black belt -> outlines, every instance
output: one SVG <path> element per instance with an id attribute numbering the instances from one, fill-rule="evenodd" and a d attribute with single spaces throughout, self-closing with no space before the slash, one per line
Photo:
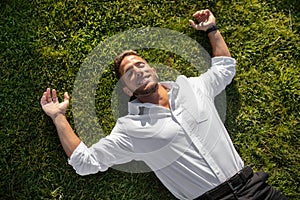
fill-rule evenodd
<path id="1" fill-rule="evenodd" d="M 231 193 L 233 193 L 233 194 L 240 188 L 245 185 L 246 182 L 253 176 L 253 172 L 251 168 L 252 167 L 246 166 L 240 171 L 228 180 L 211 190 L 205 193 L 199 197 L 194 200 L 212 200 L 219 199 Z"/>

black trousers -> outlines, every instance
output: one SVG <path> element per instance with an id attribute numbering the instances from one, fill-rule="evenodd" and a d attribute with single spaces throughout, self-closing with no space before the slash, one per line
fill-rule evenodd
<path id="1" fill-rule="evenodd" d="M 266 183 L 266 179 L 267 180 L 269 175 L 267 173 L 263 172 L 258 172 L 253 175 L 253 177 L 248 180 L 245 185 L 233 193 L 231 193 L 217 200 L 288 200 L 286 197 L 281 194 L 281 192 L 272 187 Z"/>

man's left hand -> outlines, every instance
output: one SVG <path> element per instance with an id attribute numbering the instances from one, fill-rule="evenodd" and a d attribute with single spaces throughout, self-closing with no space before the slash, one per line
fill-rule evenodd
<path id="1" fill-rule="evenodd" d="M 216 21 L 215 23 L 216 20 L 214 16 L 210 10 L 206 9 L 207 10 L 201 10 L 194 13 L 193 15 L 199 23 L 197 25 L 193 20 L 189 20 L 190 23 L 192 27 L 196 29 L 196 30 L 200 30 L 205 31 L 210 27 L 213 25 L 215 25 Z"/>

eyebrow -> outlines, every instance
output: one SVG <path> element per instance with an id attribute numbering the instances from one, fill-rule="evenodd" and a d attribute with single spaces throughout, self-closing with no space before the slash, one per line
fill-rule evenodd
<path id="1" fill-rule="evenodd" d="M 132 65 L 128 67 L 124 73 L 125 74 L 130 70 L 132 69 L 134 65 Z"/>
<path id="2" fill-rule="evenodd" d="M 144 63 L 142 61 L 138 61 L 128 67 L 124 73 L 125 74 L 126 73 L 133 68 L 133 66 L 139 63 Z"/>

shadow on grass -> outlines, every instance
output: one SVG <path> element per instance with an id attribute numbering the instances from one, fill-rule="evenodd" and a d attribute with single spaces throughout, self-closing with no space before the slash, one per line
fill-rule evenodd
<path id="1" fill-rule="evenodd" d="M 225 125 L 233 141 L 237 133 L 237 132 L 241 131 L 238 126 L 236 122 L 236 119 L 239 114 L 239 111 L 241 107 L 240 96 L 240 94 L 237 87 L 236 86 L 236 82 L 233 78 L 233 80 L 230 85 L 228 85 L 226 89 L 227 105 L 226 118 Z"/>

